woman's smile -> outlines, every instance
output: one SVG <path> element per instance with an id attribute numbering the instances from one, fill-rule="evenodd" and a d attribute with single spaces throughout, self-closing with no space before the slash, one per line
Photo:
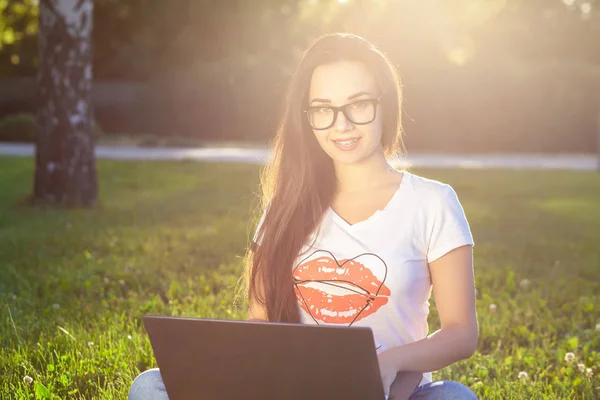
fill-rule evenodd
<path id="1" fill-rule="evenodd" d="M 351 151 L 355 149 L 359 146 L 359 143 L 361 138 L 356 138 L 352 139 L 334 140 L 333 142 L 336 148 L 342 151 Z"/>

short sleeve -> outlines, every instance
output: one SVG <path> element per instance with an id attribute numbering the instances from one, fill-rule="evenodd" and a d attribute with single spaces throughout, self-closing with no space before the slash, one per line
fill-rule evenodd
<path id="1" fill-rule="evenodd" d="M 437 202 L 433 202 L 435 208 L 432 210 L 433 220 L 431 227 L 431 234 L 427 254 L 427 262 L 432 262 L 454 249 L 464 245 L 474 245 L 472 234 L 463 208 L 454 189 L 449 185 L 445 184 L 443 194 Z"/>

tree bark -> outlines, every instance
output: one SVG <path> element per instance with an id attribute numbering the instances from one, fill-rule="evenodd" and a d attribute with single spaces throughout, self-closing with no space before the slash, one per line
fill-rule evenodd
<path id="1" fill-rule="evenodd" d="M 38 88 L 36 161 L 33 200 L 37 203 L 48 203 L 73 207 L 94 205 L 97 200 L 98 189 L 94 150 L 93 123 L 93 113 L 91 105 L 91 88 L 92 84 L 91 43 L 93 0 L 40 0 L 39 46 Z"/>

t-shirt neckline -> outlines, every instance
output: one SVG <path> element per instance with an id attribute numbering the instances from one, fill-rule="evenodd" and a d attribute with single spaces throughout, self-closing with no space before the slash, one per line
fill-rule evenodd
<path id="1" fill-rule="evenodd" d="M 385 212 L 390 210 L 396 202 L 402 193 L 406 190 L 405 188 L 407 185 L 407 179 L 410 175 L 410 171 L 402 170 L 403 176 L 400 184 L 398 188 L 383 209 L 378 209 L 369 217 L 353 224 L 349 223 L 341 217 L 330 207 L 328 207 L 328 211 L 332 218 L 341 226 L 348 230 L 353 230 L 363 226 L 368 223 L 370 223 L 383 215 Z"/>

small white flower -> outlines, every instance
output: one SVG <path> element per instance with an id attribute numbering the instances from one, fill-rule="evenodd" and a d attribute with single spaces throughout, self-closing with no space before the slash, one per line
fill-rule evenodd
<path id="1" fill-rule="evenodd" d="M 531 282 L 527 279 L 524 279 L 520 281 L 520 287 L 524 289 L 528 287 L 530 283 Z"/>
<path id="2" fill-rule="evenodd" d="M 590 379 L 593 377 L 593 373 L 592 368 L 587 368 L 586 371 L 586 377 Z"/>
<path id="3" fill-rule="evenodd" d="M 94 342 L 92 341 L 91 341 L 86 344 L 90 347 L 94 346 Z"/>
<path id="4" fill-rule="evenodd" d="M 586 368 L 584 364 L 580 363 L 576 365 L 578 366 L 577 367 L 580 372 L 584 372 Z"/>
<path id="5" fill-rule="evenodd" d="M 518 375 L 518 379 L 522 381 L 527 381 L 528 379 L 528 374 L 524 371 L 520 371 Z"/>
<path id="6" fill-rule="evenodd" d="M 575 359 L 575 357 L 574 353 L 570 352 L 567 352 L 565 355 L 564 359 L 567 363 L 571 364 Z"/>
<path id="7" fill-rule="evenodd" d="M 57 310 L 60 309 L 60 304 L 56 303 L 55 302 L 52 306 L 53 310 Z"/>
<path id="8" fill-rule="evenodd" d="M 33 382 L 33 378 L 29 376 L 27 376 L 27 375 L 23 377 L 23 381 L 28 384 L 32 383 Z"/>
<path id="9" fill-rule="evenodd" d="M 132 336 L 131 335 L 127 335 L 127 338 L 130 340 L 132 340 Z"/>
<path id="10" fill-rule="evenodd" d="M 122 279 L 120 279 L 119 282 L 120 285 L 125 285 L 125 281 Z"/>
<path id="11" fill-rule="evenodd" d="M 489 311 L 491 312 L 495 312 L 497 308 L 496 304 L 493 304 L 493 303 L 489 305 Z"/>
<path id="12" fill-rule="evenodd" d="M 596 332 L 597 331 L 600 331 L 600 323 L 597 323 L 595 327 Z"/>

